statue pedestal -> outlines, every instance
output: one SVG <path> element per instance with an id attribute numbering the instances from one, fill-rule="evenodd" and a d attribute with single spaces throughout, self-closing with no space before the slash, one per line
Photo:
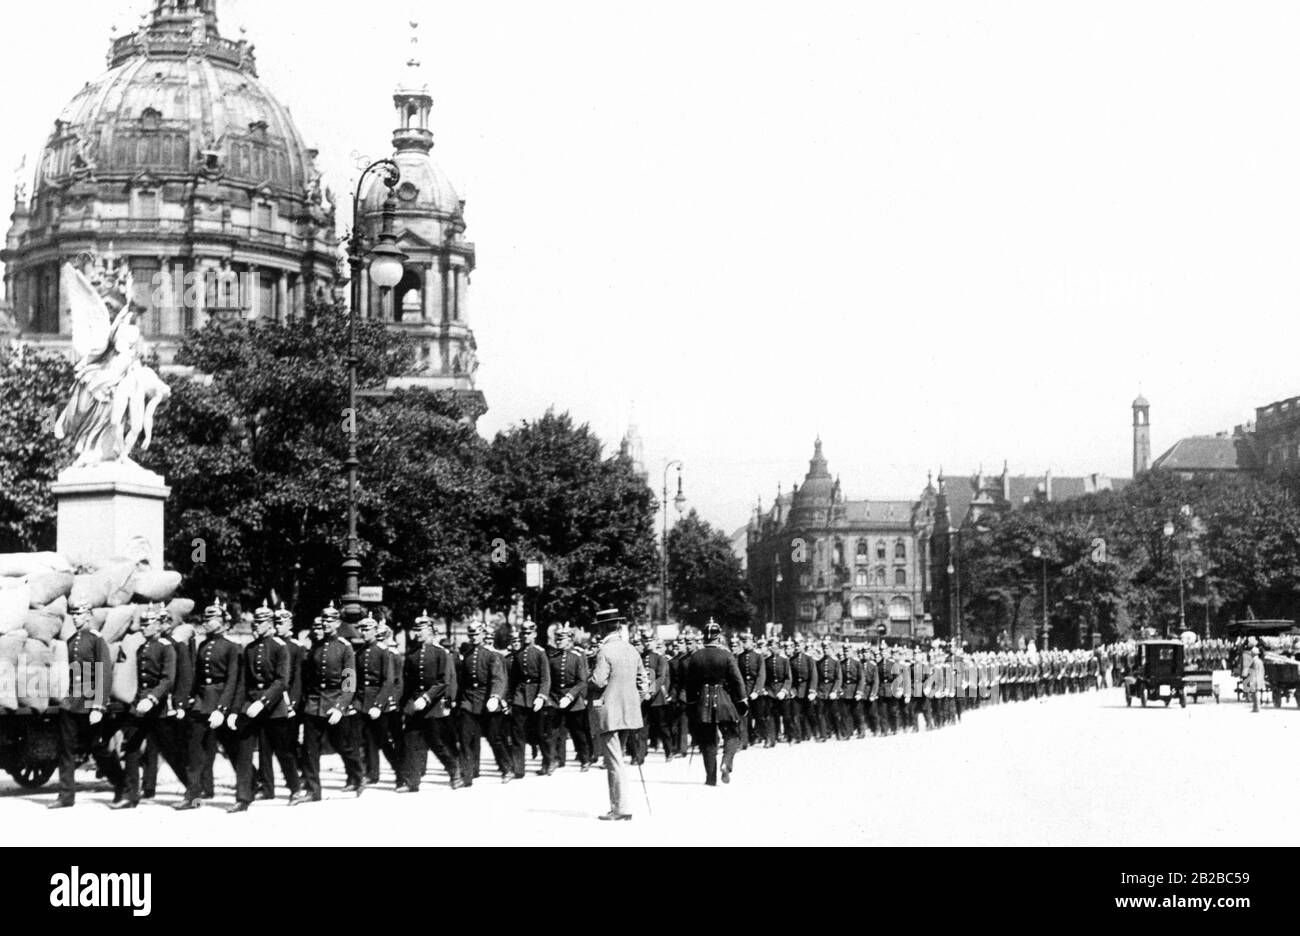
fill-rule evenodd
<path id="1" fill-rule="evenodd" d="M 132 463 L 108 463 L 89 467 L 71 468 L 61 472 L 51 488 L 57 503 L 57 551 L 75 564 L 121 557 L 148 560 L 155 569 L 163 569 L 164 531 L 164 505 L 171 492 L 163 477 Z"/>

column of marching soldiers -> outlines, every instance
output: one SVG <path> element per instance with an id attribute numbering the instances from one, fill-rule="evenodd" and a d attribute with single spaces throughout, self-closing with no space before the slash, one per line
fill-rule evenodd
<path id="1" fill-rule="evenodd" d="M 159 758 L 183 781 L 185 793 L 176 810 L 193 810 L 215 795 L 213 769 L 219 751 L 235 766 L 235 812 L 246 812 L 254 801 L 275 799 L 277 765 L 293 805 L 322 800 L 320 763 L 327 746 L 342 759 L 349 794 L 380 782 L 381 754 L 395 773 L 397 793 L 418 792 L 432 751 L 456 789 L 468 787 L 480 776 L 481 741 L 486 739 L 502 783 L 524 778 L 530 746 L 544 777 L 565 766 L 570 743 L 580 771 L 596 763 L 587 700 L 589 674 L 599 646 L 575 647 L 575 632 L 566 625 L 552 628 L 549 649 L 538 647 L 536 626 L 526 621 L 505 653 L 485 645 L 485 626 L 471 622 L 467 642 L 455 655 L 426 614 L 412 621 L 403 657 L 388 626 L 369 616 L 360 623 L 358 648 L 338 636 L 341 614 L 332 605 L 313 621 L 310 648 L 293 639 L 294 614 L 263 605 L 253 616 L 254 639 L 244 647 L 228 638 L 229 611 L 218 601 L 204 611 L 200 642 L 171 639 L 174 621 L 162 608 L 142 616 L 143 643 L 136 653 L 138 695 L 125 713 L 111 713 L 101 693 L 81 684 L 93 672 L 101 687 L 112 683 L 108 646 L 94 630 L 91 608 L 70 609 L 77 629 L 69 643 L 69 697 L 59 709 L 60 794 L 50 809 L 74 805 L 79 758 L 86 750 L 114 790 L 112 809 L 129 809 L 154 796 Z M 936 642 L 928 647 L 857 645 L 796 637 L 762 639 L 746 632 L 730 639 L 745 691 L 739 723 L 719 727 L 732 750 L 939 729 L 954 724 L 972 707 L 1106 687 L 1125 670 L 1124 644 L 1088 651 L 962 653 Z M 689 659 L 704 643 L 698 632 L 666 643 L 635 627 L 630 638 L 642 655 L 648 679 L 642 696 L 645 727 L 630 738 L 629 757 L 640 765 L 654 748 L 668 760 L 688 754 L 692 744 L 684 677 Z M 121 731 L 120 758 L 111 740 Z"/>

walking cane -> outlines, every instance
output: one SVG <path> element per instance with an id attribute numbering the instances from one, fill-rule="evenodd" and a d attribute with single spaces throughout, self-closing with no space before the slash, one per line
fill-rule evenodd
<path id="1" fill-rule="evenodd" d="M 643 790 L 643 794 L 646 801 L 648 815 L 653 817 L 653 813 L 648 794 L 648 790 L 644 776 L 642 765 L 637 763 L 638 772 Z"/>

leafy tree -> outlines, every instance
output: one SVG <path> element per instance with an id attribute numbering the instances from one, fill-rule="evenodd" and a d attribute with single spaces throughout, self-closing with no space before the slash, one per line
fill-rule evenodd
<path id="1" fill-rule="evenodd" d="M 0 475 L 0 552 L 21 552 L 53 549 L 55 545 L 56 505 L 49 486 L 55 481 L 59 470 L 72 462 L 71 444 L 53 439 L 53 425 L 72 387 L 72 367 L 62 355 L 20 345 L 12 348 L 0 346 Z"/>
<path id="2" fill-rule="evenodd" d="M 368 393 L 354 414 L 347 413 L 347 315 L 339 308 L 323 307 L 304 320 L 285 323 L 250 321 L 211 326 L 187 339 L 176 360 L 211 378 L 173 381 L 174 394 L 144 462 L 166 476 L 173 492 L 167 506 L 168 554 L 199 594 L 218 593 L 256 603 L 273 591 L 308 613 L 339 597 L 346 531 L 346 420 L 357 420 L 359 453 L 359 535 L 365 581 L 383 581 L 387 600 L 401 621 L 424 609 L 454 619 L 476 608 L 486 580 L 486 550 L 479 534 L 487 482 L 484 447 L 452 396 L 424 391 L 382 392 L 388 378 L 401 373 L 412 359 L 409 343 L 376 322 L 358 322 L 358 385 Z"/>
<path id="3" fill-rule="evenodd" d="M 753 610 L 747 597 L 747 587 L 738 557 L 733 553 L 729 536 L 704 522 L 693 508 L 687 516 L 679 520 L 668 534 L 667 544 L 668 586 L 674 615 L 685 624 L 699 628 L 711 619 L 728 629 L 749 629 L 753 620 Z"/>
<path id="4" fill-rule="evenodd" d="M 642 611 L 646 590 L 655 577 L 658 563 L 653 531 L 656 512 L 654 494 L 625 456 L 604 457 L 601 442 L 586 425 L 576 426 L 569 414 L 549 411 L 542 417 L 499 433 L 491 443 L 488 457 L 493 513 L 485 535 L 494 551 L 491 572 L 491 604 L 497 611 L 511 609 L 526 593 L 525 562 L 544 562 L 546 576 L 541 594 L 532 596 L 539 624 L 568 621 L 578 625 L 590 621 L 599 609 L 615 607 L 634 615 Z"/>

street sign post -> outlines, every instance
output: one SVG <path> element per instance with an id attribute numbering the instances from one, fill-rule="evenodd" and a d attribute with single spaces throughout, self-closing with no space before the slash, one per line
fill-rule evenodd
<path id="1" fill-rule="evenodd" d="M 526 586 L 531 589 L 542 589 L 544 580 L 544 567 L 542 563 L 538 562 L 530 562 L 526 564 Z"/>

